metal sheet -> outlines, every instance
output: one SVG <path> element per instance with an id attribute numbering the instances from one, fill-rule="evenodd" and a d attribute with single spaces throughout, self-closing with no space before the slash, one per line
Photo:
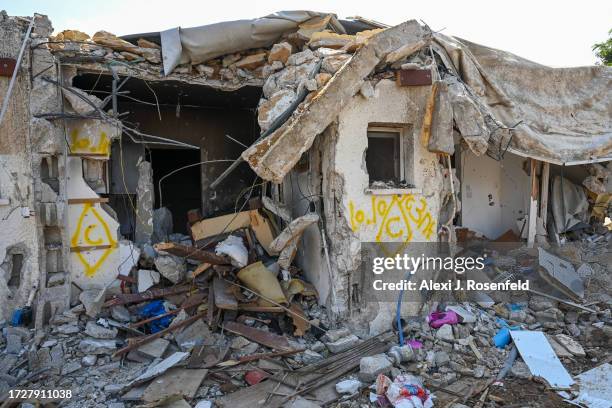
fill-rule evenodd
<path id="1" fill-rule="evenodd" d="M 0 76 L 9 77 L 11 77 L 13 73 L 16 66 L 16 60 L 13 58 L 0 58 Z"/>
<path id="2" fill-rule="evenodd" d="M 543 332 L 533 331 L 510 331 L 510 334 L 524 362 L 528 365 L 532 375 L 544 378 L 552 387 L 566 389 L 575 383 L 556 355 Z"/>
<path id="3" fill-rule="evenodd" d="M 431 69 L 402 69 L 397 72 L 397 81 L 400 86 L 415 86 L 432 85 L 432 73 Z"/>
<path id="4" fill-rule="evenodd" d="M 538 262 L 544 279 L 556 288 L 557 288 L 567 295 L 578 300 L 584 297 L 584 284 L 571 263 L 556 256 L 548 252 L 541 248 L 538 248 L 539 254 Z"/>
<path id="5" fill-rule="evenodd" d="M 612 364 L 606 363 L 583 373 L 576 377 L 580 386 L 580 391 L 579 396 L 571 403 L 577 403 L 592 408 L 612 408 Z"/>

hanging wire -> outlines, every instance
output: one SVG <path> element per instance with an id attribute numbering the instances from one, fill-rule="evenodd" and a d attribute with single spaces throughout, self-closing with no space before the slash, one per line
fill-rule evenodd
<path id="1" fill-rule="evenodd" d="M 162 189 L 161 185 L 162 181 L 176 173 L 185 169 L 205 164 L 218 163 L 229 162 L 233 162 L 236 160 L 228 159 L 219 159 L 215 160 L 211 160 L 203 161 L 195 163 L 180 167 L 168 173 L 160 178 L 158 182 L 159 199 L 160 207 L 163 207 Z"/>

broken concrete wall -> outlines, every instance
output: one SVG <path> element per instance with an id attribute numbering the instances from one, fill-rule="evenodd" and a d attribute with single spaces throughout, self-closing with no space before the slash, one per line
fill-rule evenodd
<path id="1" fill-rule="evenodd" d="M 137 194 L 137 208 L 136 215 L 135 238 L 135 242 L 140 245 L 147 243 L 151 243 L 151 238 L 153 231 L 153 214 L 154 196 L 153 175 L 150 161 L 140 161 L 137 165 L 138 171 Z"/>
<path id="2" fill-rule="evenodd" d="M 48 243 L 47 234 L 63 222 L 63 207 L 57 200 L 60 184 L 58 176 L 63 166 L 57 161 L 61 137 L 60 128 L 49 121 L 32 116 L 53 109 L 58 100 L 57 88 L 43 81 L 40 74 L 34 78 L 35 74 L 45 71 L 45 75 L 54 75 L 57 71 L 53 60 L 48 51 L 35 46 L 46 40 L 52 29 L 49 21 L 43 16 L 38 16 L 19 69 L 7 111 L 0 128 L 0 232 L 0 267 L 2 274 L 0 281 L 0 295 L 5 301 L 0 308 L 0 317 L 7 318 L 17 308 L 33 303 L 36 295 L 41 299 L 46 285 L 47 271 L 59 262 L 58 271 L 66 271 L 58 252 L 62 250 Z M 10 18 L 3 12 L 0 16 L 0 53 L 3 57 L 16 59 L 28 25 L 26 21 Z M 3 98 L 7 93 L 10 77 L 0 77 L 0 94 Z"/>
<path id="3" fill-rule="evenodd" d="M 461 222 L 462 226 L 481 233 L 493 240 L 511 228 L 519 236 L 521 228 L 517 221 L 524 218 L 529 213 L 530 181 L 529 176 L 524 169 L 526 159 L 509 153 L 505 154 L 503 159 L 499 162 L 486 155 L 477 156 L 472 152 L 468 150 L 462 152 L 461 159 L 461 199 L 463 207 Z"/>
<path id="4" fill-rule="evenodd" d="M 327 231 L 332 250 L 331 261 L 335 276 L 331 276 L 331 310 L 338 315 L 347 315 L 357 311 L 360 322 L 369 322 L 370 333 L 378 333 L 390 328 L 393 305 L 386 303 L 371 303 L 367 306 L 357 298 L 360 291 L 358 276 L 361 242 L 423 242 L 434 242 L 438 241 L 437 224 L 443 180 L 442 171 L 436 154 L 428 152 L 418 139 L 427 98 L 431 87 L 399 87 L 391 80 L 382 80 L 374 86 L 374 95 L 367 99 L 359 94 L 353 97 L 339 115 L 337 125 L 331 125 L 323 136 L 324 143 L 330 143 L 323 150 L 323 190 Z M 382 124 L 404 128 L 403 136 L 413 144 L 413 178 L 414 188 L 371 190 L 365 162 L 365 155 L 368 144 L 367 132 L 369 126 Z M 401 225 L 401 214 L 411 203 L 413 208 L 422 210 L 422 221 L 409 225 Z M 419 303 L 415 302 L 405 306 L 407 315 L 415 314 L 417 310 L 407 310 Z M 377 214 L 381 205 L 391 208 L 386 214 Z"/>
<path id="5" fill-rule="evenodd" d="M 309 151 L 305 152 L 299 163 L 285 178 L 283 184 L 284 202 L 290 203 L 291 214 L 294 219 L 313 211 L 322 214 L 321 190 L 322 186 L 321 165 L 321 138 L 318 138 Z M 314 285 L 319 296 L 319 303 L 326 305 L 330 296 L 330 280 L 329 271 L 326 263 L 321 234 L 321 223 L 317 223 L 307 227 L 304 231 L 298 247 L 295 262 L 303 272 L 308 281 Z"/>

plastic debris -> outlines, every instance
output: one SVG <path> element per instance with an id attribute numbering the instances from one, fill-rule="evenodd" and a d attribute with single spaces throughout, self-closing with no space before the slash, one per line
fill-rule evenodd
<path id="1" fill-rule="evenodd" d="M 363 384 L 359 381 L 354 379 L 347 379 L 349 380 L 344 380 L 337 383 L 335 387 L 337 392 L 341 394 L 353 394 L 357 392 L 362 385 Z"/>
<path id="2" fill-rule="evenodd" d="M 161 315 L 167 313 L 168 311 L 163 301 L 159 300 L 154 301 L 150 302 L 139 309 L 138 313 L 141 318 L 145 319 Z M 147 326 L 152 334 L 160 331 L 168 327 L 173 320 L 174 316 L 165 316 L 147 323 Z"/>
<path id="3" fill-rule="evenodd" d="M 380 405 L 385 399 L 383 397 L 396 408 L 429 408 L 433 407 L 433 402 L 429 391 L 423 387 L 422 381 L 416 376 L 409 374 L 402 374 L 397 376 L 393 381 L 385 375 L 381 374 L 377 377 L 376 384 L 376 392 L 379 397 L 378 402 Z"/>
<path id="4" fill-rule="evenodd" d="M 431 313 L 428 317 L 428 322 L 431 327 L 436 329 L 441 327 L 445 324 L 453 325 L 459 323 L 459 316 L 456 312 L 452 311 L 440 312 L 435 312 Z"/>

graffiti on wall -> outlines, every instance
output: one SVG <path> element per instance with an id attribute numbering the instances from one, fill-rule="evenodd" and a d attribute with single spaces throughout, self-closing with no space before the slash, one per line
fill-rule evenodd
<path id="1" fill-rule="evenodd" d="M 87 132 L 83 132 L 83 129 L 76 127 L 70 130 L 70 143 L 69 147 L 71 153 L 90 154 L 102 154 L 107 155 L 109 154 L 110 138 L 104 130 L 92 135 Z"/>
<path id="2" fill-rule="evenodd" d="M 372 226 L 376 232 L 375 240 L 379 242 L 394 241 L 409 242 L 413 240 L 415 231 L 420 232 L 422 236 L 429 240 L 435 232 L 436 222 L 428 209 L 426 199 L 418 198 L 411 194 L 404 195 L 371 196 L 371 202 L 367 209 L 357 208 L 353 200 L 349 202 L 350 221 L 353 232 L 357 232 L 362 228 Z"/>
<path id="3" fill-rule="evenodd" d="M 94 276 L 104 262 L 117 246 L 117 242 L 113 238 L 110 228 L 104 219 L 97 210 L 92 203 L 82 204 L 82 210 L 79 216 L 73 233 L 71 237 L 71 247 L 76 253 L 78 259 L 83 266 L 85 276 L 90 277 Z"/>

